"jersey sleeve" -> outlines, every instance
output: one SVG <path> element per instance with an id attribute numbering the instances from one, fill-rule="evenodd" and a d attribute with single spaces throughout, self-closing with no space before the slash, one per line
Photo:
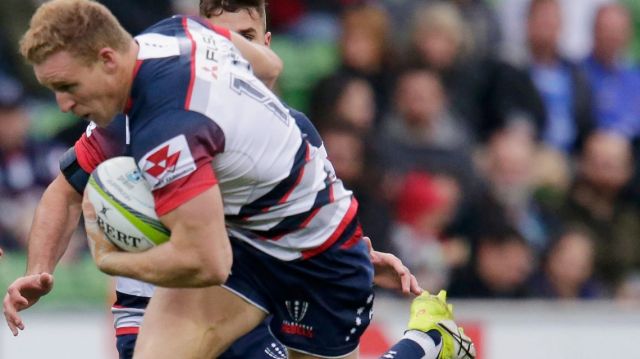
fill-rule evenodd
<path id="1" fill-rule="evenodd" d="M 107 128 L 98 128 L 93 122 L 88 126 L 85 132 L 75 144 L 60 158 L 60 168 L 62 173 L 75 190 L 82 194 L 88 181 L 90 175 L 97 166 L 105 160 L 117 156 L 126 154 L 126 133 L 125 120 L 124 116 L 117 116 Z"/>
<path id="2" fill-rule="evenodd" d="M 185 110 L 175 110 L 156 117 L 139 126 L 132 133 L 131 150 L 140 170 L 151 187 L 155 201 L 156 211 L 160 217 L 166 214 L 218 183 L 212 165 L 212 161 L 216 155 L 224 150 L 225 137 L 221 129 L 214 121 L 199 113 Z"/>

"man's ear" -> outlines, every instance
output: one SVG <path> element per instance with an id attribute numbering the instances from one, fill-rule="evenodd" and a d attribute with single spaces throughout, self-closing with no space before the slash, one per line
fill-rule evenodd
<path id="1" fill-rule="evenodd" d="M 270 45 L 272 37 L 272 33 L 270 32 L 266 32 L 265 35 L 265 45 L 268 47 L 270 47 Z"/>
<path id="2" fill-rule="evenodd" d="M 105 47 L 100 50 L 98 56 L 98 61 L 104 66 L 105 70 L 109 73 L 115 72 L 118 65 L 118 58 L 117 54 L 115 50 L 109 47 Z"/>

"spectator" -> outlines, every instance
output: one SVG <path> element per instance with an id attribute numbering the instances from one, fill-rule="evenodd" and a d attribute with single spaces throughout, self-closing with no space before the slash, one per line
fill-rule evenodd
<path id="1" fill-rule="evenodd" d="M 579 160 L 577 177 L 570 191 L 563 213 L 565 221 L 587 227 L 593 234 L 596 242 L 595 265 L 595 274 L 602 279 L 612 292 L 629 272 L 640 268 L 640 242 L 637 237 L 640 232 L 640 212 L 637 204 L 632 197 L 628 196 L 626 190 L 633 172 L 633 164 L 630 144 L 628 139 L 614 133 L 596 132 L 588 137 Z"/>
<path id="2" fill-rule="evenodd" d="M 472 49 L 471 36 L 458 9 L 452 3 L 438 2 L 416 8 L 412 21 L 410 44 L 406 62 L 411 66 L 426 67 L 438 75 L 443 83 L 446 95 L 450 101 L 451 109 L 460 115 L 466 121 L 473 121 L 478 115 L 478 105 L 477 101 L 478 88 L 481 78 L 481 73 L 470 61 L 469 55 Z"/>
<path id="3" fill-rule="evenodd" d="M 473 38 L 473 55 L 476 57 L 484 57 L 495 53 L 499 50 L 498 48 L 501 38 L 499 23 L 493 8 L 484 0 L 451 0 L 459 9 L 465 21 L 468 25 L 471 31 Z"/>
<path id="4" fill-rule="evenodd" d="M 595 243 L 588 231 L 576 227 L 566 229 L 555 239 L 542 259 L 540 271 L 534 277 L 530 285 L 533 296 L 548 298 L 575 299 L 590 299 L 599 298 L 604 295 L 603 289 L 593 276 L 595 249 Z"/>
<path id="5" fill-rule="evenodd" d="M 544 142 L 560 150 L 570 153 L 576 149 L 593 125 L 589 85 L 585 75 L 578 66 L 559 55 L 558 38 L 562 29 L 562 17 L 560 5 L 556 0 L 532 0 L 529 6 L 527 25 L 527 35 L 530 54 L 529 73 L 542 98 L 546 108 L 546 122 L 541 136 Z"/>
<path id="6" fill-rule="evenodd" d="M 594 28 L 594 46 L 592 54 L 585 60 L 584 65 L 592 85 L 597 126 L 604 129 L 615 131 L 630 138 L 636 138 L 640 133 L 640 73 L 637 68 L 625 60 L 624 56 L 629 47 L 632 36 L 631 22 L 630 15 L 624 6 L 617 4 L 609 4 L 601 7 L 597 13 Z"/>
<path id="7" fill-rule="evenodd" d="M 0 246 L 7 250 L 16 250 L 24 247 L 34 210 L 41 193 L 57 174 L 58 170 L 58 159 L 62 154 L 64 149 L 51 144 L 33 140 L 29 135 L 29 115 L 25 106 L 25 96 L 22 85 L 15 80 L 0 73 L 0 212 L 4 215 L 0 216 Z"/>
<path id="8" fill-rule="evenodd" d="M 392 49 L 389 34 L 389 21 L 387 13 L 380 8 L 372 5 L 363 5 L 350 8 L 342 15 L 341 23 L 342 29 L 339 41 L 341 64 L 339 72 L 362 77 L 369 83 L 375 94 L 376 114 L 376 120 L 380 120 L 380 115 L 387 111 L 394 72 L 394 65 L 392 61 Z"/>
<path id="9" fill-rule="evenodd" d="M 463 122 L 453 114 L 448 107 L 448 99 L 440 79 L 436 73 L 420 69 L 410 69 L 399 76 L 394 97 L 396 107 L 394 113 L 385 121 L 382 131 L 396 141 L 415 146 L 426 146 L 455 151 L 461 150 L 467 147 L 470 141 L 470 132 Z"/>
<path id="10" fill-rule="evenodd" d="M 494 213 L 512 227 L 518 230 L 538 255 L 546 249 L 551 231 L 555 224 L 552 215 L 535 196 L 537 183 L 536 162 L 538 157 L 539 149 L 531 128 L 526 126 L 513 126 L 494 133 L 487 144 L 485 150 L 479 152 L 477 159 L 478 171 L 487 184 L 486 192 L 478 197 L 473 205 L 473 218 L 483 218 L 489 213 Z M 473 228 L 472 233 L 481 230 Z M 481 226 L 482 221 L 475 224 Z"/>
<path id="11" fill-rule="evenodd" d="M 410 170 L 419 169 L 432 173 L 445 173 L 451 175 L 466 189 L 473 180 L 473 172 L 470 155 L 469 130 L 448 108 L 446 95 L 438 76 L 434 73 L 423 69 L 417 68 L 408 70 L 399 76 L 394 95 L 395 111 L 385 119 L 376 142 L 376 150 L 382 165 L 388 173 L 402 174 Z"/>
<path id="12" fill-rule="evenodd" d="M 392 233 L 392 242 L 395 252 L 416 277 L 423 288 L 432 292 L 447 286 L 449 273 L 452 267 L 459 267 L 466 263 L 468 256 L 468 245 L 463 240 L 454 238 L 445 238 L 444 233 L 446 228 L 452 221 L 461 197 L 461 191 L 455 179 L 442 175 L 430 175 L 423 172 L 415 171 L 407 174 L 404 179 L 396 202 L 395 221 Z"/>
<path id="13" fill-rule="evenodd" d="M 325 124 L 337 121 L 342 121 L 355 128 L 363 135 L 371 133 L 373 130 L 376 112 L 374 94 L 372 89 L 368 82 L 362 78 L 342 73 L 324 79 L 317 84 L 312 93 L 312 101 L 310 105 L 310 117 L 318 127 L 323 127 Z"/>
<path id="14" fill-rule="evenodd" d="M 477 240 L 477 247 L 472 260 L 469 266 L 458 271 L 453 276 L 448 290 L 451 297 L 460 298 L 513 299 L 526 297 L 528 293 L 526 283 L 533 269 L 533 261 L 532 252 L 526 241 L 517 231 L 495 224 L 487 223 L 484 227 L 485 231 Z"/>
<path id="15" fill-rule="evenodd" d="M 329 157 L 338 177 L 344 182 L 345 187 L 353 191 L 359 203 L 359 219 L 366 234 L 370 237 L 375 248 L 380 250 L 384 249 L 389 250 L 389 234 L 391 223 L 391 211 L 381 183 L 379 171 L 373 164 L 371 158 L 371 151 L 360 130 L 344 122 L 337 121 L 324 124 L 319 130 L 322 137 Z"/>

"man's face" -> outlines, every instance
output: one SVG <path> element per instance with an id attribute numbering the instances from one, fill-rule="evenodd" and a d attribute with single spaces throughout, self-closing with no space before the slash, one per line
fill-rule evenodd
<path id="1" fill-rule="evenodd" d="M 54 92 L 58 106 L 62 112 L 71 112 L 75 115 L 86 120 L 95 122 L 100 126 L 105 127 L 116 114 L 122 111 L 116 77 L 101 61 L 88 65 L 66 51 L 61 51 L 52 55 L 43 62 L 34 66 L 35 75 L 40 83 L 49 88 Z"/>
<path id="2" fill-rule="evenodd" d="M 263 18 L 261 17 L 259 12 L 255 9 L 247 10 L 242 9 L 236 12 L 223 12 L 219 15 L 215 15 L 208 18 L 214 25 L 224 27 L 238 33 L 252 42 L 268 46 L 270 45 L 271 37 L 271 33 L 266 31 Z"/>

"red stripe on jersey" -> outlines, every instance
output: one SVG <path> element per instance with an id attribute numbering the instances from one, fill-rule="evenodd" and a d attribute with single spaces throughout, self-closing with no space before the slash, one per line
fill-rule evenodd
<path id="1" fill-rule="evenodd" d="M 191 33 L 188 28 L 188 19 L 186 16 L 182 21 L 183 27 L 187 36 L 190 40 L 192 45 L 191 48 L 191 61 L 190 65 L 191 69 L 190 81 L 184 107 L 188 110 L 191 101 L 193 90 L 195 78 L 195 62 L 196 48 L 196 44 Z"/>
<path id="2" fill-rule="evenodd" d="M 137 60 L 133 71 L 132 78 L 134 81 L 138 73 L 143 62 L 143 60 Z M 129 97 L 125 108 L 124 113 L 128 113 L 131 109 L 133 106 L 133 98 Z"/>
<path id="3" fill-rule="evenodd" d="M 217 179 L 211 165 L 207 162 L 206 164 L 200 167 L 188 176 L 173 182 L 168 185 L 153 192 L 156 206 L 156 211 L 159 216 L 165 215 L 218 183 Z"/>
<path id="4" fill-rule="evenodd" d="M 231 40 L 231 32 L 229 29 L 219 26 L 211 24 L 210 25 L 211 29 L 212 29 L 217 33 L 221 35 L 230 40 Z"/>
<path id="5" fill-rule="evenodd" d="M 357 212 L 358 204 L 357 200 L 353 197 L 352 197 L 350 206 L 348 210 L 340 223 L 336 229 L 330 237 L 321 245 L 315 248 L 302 252 L 303 259 L 307 259 L 312 257 L 324 251 L 333 245 L 340 237 L 343 233 L 347 226 L 354 218 Z"/>
<path id="6" fill-rule="evenodd" d="M 334 201 L 334 195 L 333 188 L 333 184 L 331 184 L 329 190 L 329 199 L 330 203 L 333 203 Z"/>
<path id="7" fill-rule="evenodd" d="M 282 204 L 286 202 L 291 194 L 299 184 L 301 181 L 304 175 L 304 164 L 301 170 L 296 181 L 289 191 L 278 201 L 278 204 Z M 305 161 L 305 165 L 309 162 L 310 158 L 309 144 L 307 142 L 306 148 Z M 262 212 L 266 212 L 269 208 L 266 209 Z"/>
<path id="8" fill-rule="evenodd" d="M 120 328 L 116 328 L 116 336 L 128 335 L 135 334 L 137 335 L 139 332 L 139 327 L 124 327 Z"/>
<path id="9" fill-rule="evenodd" d="M 101 163 L 107 159 L 105 155 L 98 144 L 84 134 L 83 134 L 79 140 L 75 143 L 74 149 L 78 162 L 80 166 L 84 171 L 88 173 L 92 173 L 95 168 Z"/>
<path id="10" fill-rule="evenodd" d="M 231 40 L 231 32 L 229 29 L 216 25 L 212 24 L 209 20 L 209 19 L 204 18 L 200 18 L 208 28 L 223 36 L 229 40 Z"/>
<path id="11" fill-rule="evenodd" d="M 361 241 L 363 237 L 363 232 L 360 224 L 359 223 L 355 232 L 351 238 L 343 243 L 340 247 L 342 249 L 349 249 Z"/>

